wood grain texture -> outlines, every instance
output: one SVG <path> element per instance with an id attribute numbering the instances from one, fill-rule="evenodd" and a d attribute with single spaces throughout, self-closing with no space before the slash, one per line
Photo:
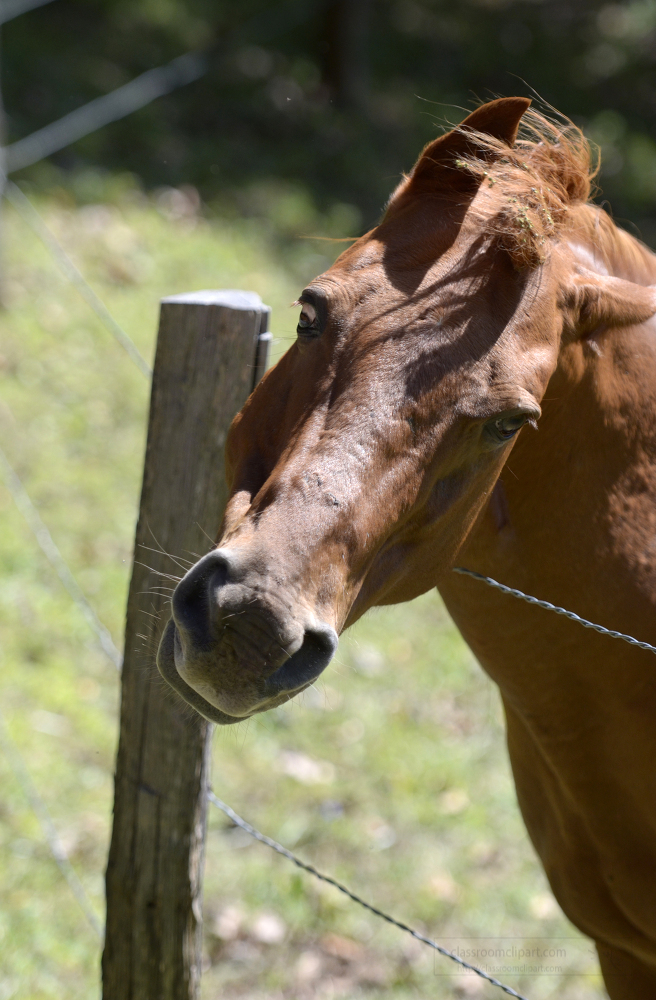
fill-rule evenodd
<path id="1" fill-rule="evenodd" d="M 200 968 L 201 897 L 211 727 L 164 685 L 155 665 L 157 642 L 168 615 L 170 589 L 187 566 L 151 549 L 162 549 L 181 560 L 192 560 L 207 551 L 218 530 L 227 495 L 224 473 L 224 444 L 230 422 L 253 388 L 254 368 L 262 369 L 260 333 L 270 312 L 252 292 L 202 292 L 162 301 L 152 388 L 147 446 L 132 576 L 128 599 L 119 741 L 116 766 L 114 820 L 107 872 L 107 930 L 102 966 L 104 1000 L 191 1000 L 198 995 Z"/>

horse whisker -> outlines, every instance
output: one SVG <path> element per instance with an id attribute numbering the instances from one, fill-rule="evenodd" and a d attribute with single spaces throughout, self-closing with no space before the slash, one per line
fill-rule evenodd
<path id="1" fill-rule="evenodd" d="M 199 527 L 199 528 L 208 539 L 213 547 L 216 545 L 216 541 L 210 536 L 200 524 L 199 522 L 195 522 L 196 526 Z"/>
<path id="2" fill-rule="evenodd" d="M 140 542 L 139 547 L 152 552 L 165 555 L 166 557 L 170 559 L 180 568 L 186 572 L 187 567 L 193 565 L 191 560 L 182 559 L 182 557 L 175 557 L 169 553 L 160 548 L 154 548 L 141 543 Z M 188 566 L 184 566 L 185 562 Z"/>
<path id="3" fill-rule="evenodd" d="M 149 524 L 147 524 L 147 528 L 151 535 L 158 549 L 153 551 L 158 551 L 160 552 L 169 558 L 177 565 L 186 572 L 185 566 L 181 564 L 187 560 L 179 561 L 179 558 L 166 551 L 157 538 Z M 143 548 L 148 548 L 144 544 Z"/>
<path id="4" fill-rule="evenodd" d="M 167 573 L 156 569 L 142 562 L 135 560 L 135 565 L 139 565 L 162 577 L 176 582 L 177 584 L 183 577 Z"/>

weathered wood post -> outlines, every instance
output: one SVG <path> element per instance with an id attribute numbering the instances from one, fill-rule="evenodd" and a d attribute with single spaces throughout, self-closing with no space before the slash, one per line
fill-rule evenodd
<path id="1" fill-rule="evenodd" d="M 253 292 L 211 291 L 175 296 L 162 301 L 152 388 L 146 456 L 127 613 L 119 742 L 116 766 L 113 830 L 106 878 L 107 922 L 102 968 L 104 1000 L 190 1000 L 197 997 L 200 975 L 202 872 L 206 818 L 208 768 L 211 727 L 192 712 L 161 680 L 153 660 L 159 634 L 168 616 L 168 588 L 182 572 L 159 548 L 179 559 L 189 559 L 208 550 L 208 536 L 215 537 L 226 500 L 223 454 L 227 428 L 266 366 L 269 310 Z"/>

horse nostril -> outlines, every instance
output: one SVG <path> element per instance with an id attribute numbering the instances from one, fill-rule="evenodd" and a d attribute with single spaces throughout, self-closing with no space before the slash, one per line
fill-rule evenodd
<path id="1" fill-rule="evenodd" d="M 305 631 L 305 636 L 303 645 L 307 647 L 307 656 L 310 658 L 319 658 L 323 661 L 327 656 L 330 660 L 337 649 L 338 641 L 338 637 L 334 629 L 327 625 L 322 625 Z"/>
<path id="2" fill-rule="evenodd" d="M 299 649 L 268 678 L 266 685 L 267 690 L 270 695 L 285 691 L 291 692 L 311 683 L 319 676 L 328 665 L 337 649 L 338 637 L 334 629 L 324 624 L 305 630 L 303 643 Z"/>
<path id="3" fill-rule="evenodd" d="M 191 635 L 196 646 L 205 646 L 212 643 L 210 631 L 210 598 L 229 581 L 233 567 L 231 555 L 228 550 L 217 549 L 209 553 L 191 568 L 175 589 L 172 598 L 173 617 L 177 626 Z"/>

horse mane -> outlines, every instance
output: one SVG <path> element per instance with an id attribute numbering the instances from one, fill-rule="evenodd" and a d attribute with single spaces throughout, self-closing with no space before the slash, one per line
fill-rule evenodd
<path id="1" fill-rule="evenodd" d="M 483 190 L 487 187 L 490 196 L 482 221 L 483 227 L 498 246 L 508 252 L 516 267 L 535 267 L 544 261 L 549 244 L 566 225 L 572 207 L 588 202 L 593 192 L 593 182 L 599 168 L 598 156 L 594 155 L 590 144 L 580 129 L 569 120 L 553 121 L 531 108 L 523 115 L 520 135 L 512 149 L 496 138 L 481 132 L 470 132 L 477 152 L 456 161 L 456 166 L 469 172 L 479 179 Z"/>

